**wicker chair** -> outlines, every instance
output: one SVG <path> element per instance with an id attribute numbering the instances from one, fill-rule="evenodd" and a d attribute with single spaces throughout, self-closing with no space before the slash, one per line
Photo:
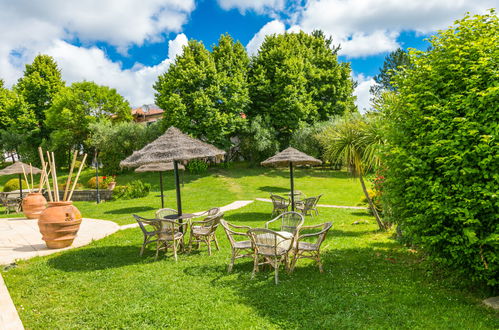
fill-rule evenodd
<path id="1" fill-rule="evenodd" d="M 254 250 L 254 265 L 252 274 L 252 278 L 254 277 L 255 273 L 259 271 L 259 266 L 267 264 L 274 268 L 275 272 L 275 283 L 278 284 L 278 274 L 280 266 L 283 263 L 288 270 L 288 254 L 293 245 L 294 237 L 284 236 L 278 232 L 267 229 L 259 228 L 249 229 L 248 233 L 250 236 Z"/>
<path id="2" fill-rule="evenodd" d="M 184 246 L 184 233 L 188 224 L 188 222 L 181 223 L 174 220 L 169 220 L 163 219 L 160 221 L 160 230 L 158 234 L 156 253 L 156 260 L 159 252 L 159 250 L 165 249 L 165 256 L 169 248 L 172 248 L 173 254 L 175 261 L 177 261 L 177 252 L 179 249 L 183 250 Z"/>
<path id="3" fill-rule="evenodd" d="M 0 193 L 0 205 L 4 207 L 5 209 L 5 214 L 9 214 L 12 211 L 16 213 L 22 212 L 21 211 L 21 203 L 22 199 L 18 198 L 9 198 L 9 194 L 5 193 Z"/>
<path id="4" fill-rule="evenodd" d="M 195 218 L 205 216 L 213 216 L 221 212 L 220 208 L 216 207 L 215 207 L 196 215 Z"/>
<path id="5" fill-rule="evenodd" d="M 307 198 L 301 201 L 295 203 L 295 208 L 303 214 L 304 216 L 309 215 L 313 215 L 312 211 L 313 212 L 317 215 L 319 214 L 318 211 L 317 205 L 319 200 L 322 196 L 322 193 L 321 195 L 314 197 Z"/>
<path id="6" fill-rule="evenodd" d="M 164 217 L 170 215 L 174 215 L 178 214 L 178 211 L 174 209 L 168 208 L 163 208 L 156 211 L 155 214 L 156 219 L 164 219 Z"/>
<path id="7" fill-rule="evenodd" d="M 215 243 L 216 249 L 219 250 L 218 242 L 216 236 L 216 230 L 224 214 L 220 212 L 220 213 L 210 216 L 206 217 L 203 221 L 191 221 L 189 244 L 189 252 L 193 251 L 192 250 L 192 243 L 197 243 L 198 249 L 201 242 L 202 242 L 207 244 L 208 250 L 209 255 L 211 256 L 211 241 L 213 240 Z"/>
<path id="8" fill-rule="evenodd" d="M 320 231 L 313 233 L 308 234 L 298 235 L 296 242 L 293 248 L 293 257 L 291 263 L 291 272 L 293 271 L 296 264 L 297 259 L 309 258 L 316 261 L 318 265 L 320 272 L 323 272 L 323 268 L 320 255 L 320 251 L 321 245 L 325 239 L 328 232 L 332 226 L 332 222 L 326 222 L 326 223 L 317 225 L 309 226 L 305 226 L 301 227 L 300 231 L 304 230 L 315 229 L 319 228 Z M 309 242 L 303 241 L 306 239 L 313 239 L 315 242 Z"/>
<path id="9" fill-rule="evenodd" d="M 252 227 L 246 226 L 239 226 L 231 224 L 222 219 L 220 223 L 224 229 L 231 246 L 232 254 L 231 261 L 228 267 L 228 274 L 232 271 L 234 264 L 235 260 L 240 258 L 247 257 L 253 257 L 254 252 L 252 246 L 251 241 L 247 232 Z M 246 240 L 236 240 L 236 237 L 244 237 Z M 242 228 L 245 232 L 240 231 Z"/>
<path id="10" fill-rule="evenodd" d="M 158 220 L 156 219 L 146 219 L 140 216 L 134 214 L 133 216 L 138 223 L 141 230 L 142 230 L 144 237 L 143 243 L 140 252 L 140 256 L 142 256 L 145 248 L 147 244 L 155 242 L 157 242 L 158 234 L 159 229 L 160 231 L 160 226 Z M 147 225 L 151 226 L 153 230 L 148 230 Z"/>
<path id="11" fill-rule="evenodd" d="M 264 228 L 269 229 L 269 227 L 275 227 L 270 229 L 274 229 L 278 231 L 282 234 L 285 233 L 289 233 L 293 235 L 296 235 L 298 231 L 304 222 L 304 217 L 300 213 L 294 212 L 286 212 L 281 214 L 275 218 L 265 223 Z"/>
<path id="12" fill-rule="evenodd" d="M 283 197 L 278 195 L 272 194 L 270 197 L 272 201 L 273 205 L 273 208 L 272 215 L 277 215 L 282 213 L 287 212 L 290 204 L 289 199 Z"/>

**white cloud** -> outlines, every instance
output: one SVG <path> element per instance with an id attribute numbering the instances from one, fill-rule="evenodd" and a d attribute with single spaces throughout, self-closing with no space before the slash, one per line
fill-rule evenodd
<path id="1" fill-rule="evenodd" d="M 162 41 L 164 34 L 170 32 L 178 32 L 186 22 L 190 13 L 195 7 L 194 0 L 83 0 L 75 1 L 57 0 L 35 1 L 26 0 L 8 1 L 0 0 L 0 39 L 0 79 L 4 79 L 8 87 L 14 84 L 22 74 L 25 64 L 30 63 L 37 54 L 46 53 L 53 56 L 61 68 L 63 79 L 69 83 L 85 79 L 108 85 L 127 97 L 132 104 L 150 103 L 153 99 L 152 85 L 157 75 L 167 69 L 172 59 L 182 51 L 182 45 L 187 44 L 187 37 L 181 33 L 173 40 L 169 41 L 168 57 L 160 64 L 149 67 L 137 63 L 129 70 L 122 69 L 121 63 L 111 61 L 102 50 L 88 45 L 98 41 L 105 42 L 116 47 L 123 54 L 132 45 L 141 45 L 145 42 L 157 42 Z M 77 39 L 83 46 L 79 47 L 70 43 Z"/>
<path id="2" fill-rule="evenodd" d="M 362 74 L 357 75 L 353 75 L 353 81 L 357 81 L 358 85 L 355 89 L 354 94 L 357 98 L 356 102 L 355 102 L 358 108 L 361 113 L 365 113 L 367 110 L 371 109 L 371 105 L 370 100 L 371 96 L 369 90 L 371 86 L 375 84 L 375 82 L 373 78 L 369 76 L 365 76 Z"/>
<path id="3" fill-rule="evenodd" d="M 60 68 L 67 83 L 85 80 L 91 81 L 114 88 L 134 105 L 148 104 L 154 102 L 154 91 L 152 87 L 158 76 L 166 71 L 174 58 L 168 58 L 157 65 L 153 66 L 144 66 L 140 64 L 136 64 L 133 68 L 123 70 L 120 64 L 110 60 L 102 50 L 95 47 L 90 48 L 78 47 L 63 41 L 58 40 L 50 47 L 46 49 L 44 53 L 54 57 Z M 187 44 L 187 37 L 183 34 L 179 34 L 175 39 L 169 42 L 169 55 L 178 55 L 182 53 L 182 46 Z"/>
<path id="4" fill-rule="evenodd" d="M 283 0 L 218 0 L 218 3 L 221 8 L 225 10 L 237 9 L 243 14 L 247 12 L 248 10 L 252 10 L 258 13 L 263 13 L 267 11 L 279 11 L 284 9 L 285 1 Z"/>
<path id="5" fill-rule="evenodd" d="M 278 20 L 273 20 L 262 27 L 253 37 L 248 43 L 246 47 L 249 54 L 254 56 L 258 51 L 266 36 L 273 34 L 281 34 L 286 31 L 284 23 L 283 23 Z"/>
<path id="6" fill-rule="evenodd" d="M 333 37 L 333 42 L 343 44 L 340 54 L 352 57 L 366 56 L 394 50 L 399 46 L 396 40 L 400 32 L 406 30 L 412 30 L 424 34 L 448 27 L 456 20 L 464 16 L 465 12 L 479 13 L 498 5 L 494 0 L 414 0 L 410 1 L 390 0 L 310 0 L 302 11 L 297 23 L 306 31 L 309 32 L 315 29 L 320 29 Z"/>

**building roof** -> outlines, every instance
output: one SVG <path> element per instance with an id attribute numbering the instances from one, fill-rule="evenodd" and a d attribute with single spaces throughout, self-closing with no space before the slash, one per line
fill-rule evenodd
<path id="1" fill-rule="evenodd" d="M 144 105 L 140 107 L 133 109 L 132 110 L 132 116 L 144 116 L 144 117 L 162 114 L 165 111 L 153 104 L 152 103 L 151 105 Z"/>

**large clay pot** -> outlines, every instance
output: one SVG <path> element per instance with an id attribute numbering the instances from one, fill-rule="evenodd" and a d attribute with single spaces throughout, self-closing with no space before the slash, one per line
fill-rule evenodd
<path id="1" fill-rule="evenodd" d="M 48 248 L 58 249 L 70 246 L 75 238 L 82 221 L 82 216 L 78 209 L 70 202 L 49 202 L 47 208 L 43 211 L 39 217 L 38 224 L 43 239 L 46 243 Z"/>
<path id="2" fill-rule="evenodd" d="M 30 193 L 22 200 L 22 206 L 23 212 L 26 217 L 30 219 L 38 219 L 42 211 L 46 209 L 47 202 L 44 196 L 40 193 Z"/>

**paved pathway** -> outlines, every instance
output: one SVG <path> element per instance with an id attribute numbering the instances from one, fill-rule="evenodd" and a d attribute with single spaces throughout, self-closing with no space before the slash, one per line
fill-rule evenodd
<path id="1" fill-rule="evenodd" d="M 16 309 L 11 298 L 0 272 L 0 329 L 4 330 L 13 330 L 24 329 L 23 325 L 19 317 Z"/>
<path id="2" fill-rule="evenodd" d="M 347 206 L 333 205 L 321 204 L 316 205 L 319 207 L 331 208 L 350 209 L 354 209 L 365 210 L 369 209 L 367 207 L 353 206 Z M 269 199 L 263 198 L 256 198 L 256 200 L 266 202 L 273 202 Z"/>
<path id="3" fill-rule="evenodd" d="M 112 221 L 90 219 L 84 218 L 81 225 L 76 239 L 70 247 L 62 249 L 48 249 L 45 244 L 39 231 L 37 220 L 16 218 L 0 219 L 0 265 L 10 264 L 14 262 L 18 259 L 27 259 L 36 256 L 42 256 L 68 249 L 83 246 L 88 244 L 94 240 L 98 240 L 115 232 L 119 229 L 119 225 Z"/>
<path id="4" fill-rule="evenodd" d="M 236 201 L 224 206 L 220 207 L 221 211 L 224 212 L 241 208 L 253 202 L 253 200 L 243 200 L 241 201 Z M 120 226 L 120 230 L 121 230 L 138 227 L 138 223 L 132 223 L 134 224 L 129 224 Z M 198 215 L 199 215 L 203 213 L 205 211 L 200 211 L 202 212 L 197 212 L 193 214 Z"/>

